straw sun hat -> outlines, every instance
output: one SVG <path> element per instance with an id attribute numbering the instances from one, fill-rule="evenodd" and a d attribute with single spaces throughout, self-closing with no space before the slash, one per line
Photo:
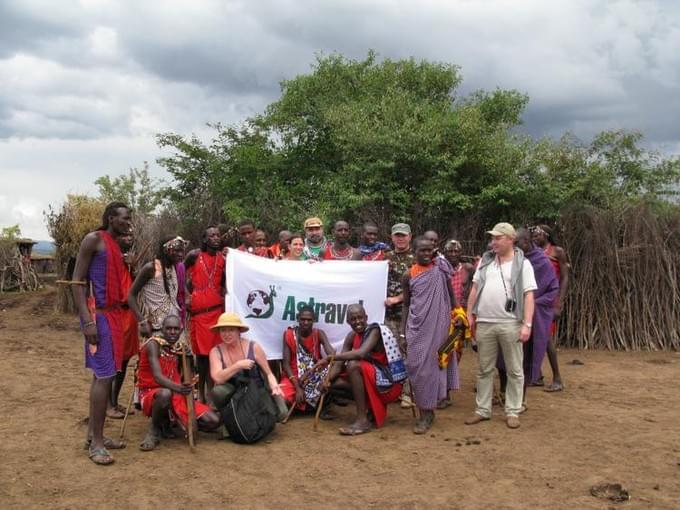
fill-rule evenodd
<path id="1" fill-rule="evenodd" d="M 243 332 L 248 331 L 249 327 L 244 324 L 241 320 L 238 314 L 233 312 L 227 312 L 220 315 L 216 324 L 210 327 L 212 330 L 216 329 L 230 327 L 234 327 L 239 328 Z"/>

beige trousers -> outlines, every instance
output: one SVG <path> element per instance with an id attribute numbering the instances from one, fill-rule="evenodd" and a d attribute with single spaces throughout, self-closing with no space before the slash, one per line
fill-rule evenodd
<path id="1" fill-rule="evenodd" d="M 502 352 L 508 378 L 505 397 L 505 416 L 518 416 L 522 405 L 524 378 L 523 367 L 523 345 L 519 340 L 520 322 L 502 323 L 478 322 L 476 332 L 479 366 L 477 378 L 476 413 L 486 418 L 491 418 L 494 379 L 499 345 Z"/>

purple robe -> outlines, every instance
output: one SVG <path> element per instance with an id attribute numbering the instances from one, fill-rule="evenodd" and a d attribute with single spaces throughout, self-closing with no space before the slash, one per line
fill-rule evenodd
<path id="1" fill-rule="evenodd" d="M 541 378 L 541 365 L 546 354 L 551 332 L 551 324 L 554 318 L 554 304 L 559 294 L 559 283 L 550 260 L 543 251 L 532 244 L 532 249 L 524 254 L 533 267 L 537 288 L 534 292 L 534 301 L 535 305 L 532 325 L 531 336 L 528 342 L 524 344 L 524 364 L 525 385 L 533 384 Z M 497 361 L 497 369 L 506 370 L 500 350 Z"/>
<path id="2" fill-rule="evenodd" d="M 532 244 L 532 249 L 525 253 L 525 257 L 529 260 L 533 267 L 537 288 L 534 292 L 534 300 L 535 306 L 532 327 L 531 339 L 532 345 L 532 356 L 530 369 L 525 371 L 525 380 L 527 384 L 535 383 L 541 376 L 541 365 L 546 354 L 551 332 L 551 325 L 555 314 L 554 304 L 559 294 L 559 283 L 550 260 L 543 251 Z"/>
<path id="3" fill-rule="evenodd" d="M 447 369 L 442 371 L 438 366 L 437 351 L 447 337 L 451 318 L 451 304 L 447 283 L 450 279 L 452 272 L 450 264 L 440 257 L 435 257 L 433 261 L 435 267 L 410 279 L 409 285 L 410 295 L 410 303 L 406 325 L 407 353 L 405 364 L 417 406 L 422 409 L 429 410 L 435 409 L 438 401 L 448 397 L 448 389 L 459 389 L 459 381 L 456 356 L 452 356 Z"/>

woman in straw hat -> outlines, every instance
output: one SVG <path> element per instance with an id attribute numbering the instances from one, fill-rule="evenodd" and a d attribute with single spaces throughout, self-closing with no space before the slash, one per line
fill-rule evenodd
<path id="1" fill-rule="evenodd" d="M 237 313 L 229 312 L 220 315 L 217 323 L 210 328 L 218 331 L 222 342 L 211 349 L 209 356 L 210 366 L 210 373 L 215 385 L 212 390 L 213 403 L 217 409 L 224 408 L 235 391 L 236 387 L 231 381 L 240 371 L 255 369 L 250 372 L 251 376 L 258 379 L 263 385 L 266 381 L 279 410 L 279 414 L 285 417 L 287 413 L 287 409 L 283 400 L 283 393 L 277 381 L 270 368 L 264 351 L 258 343 L 241 337 L 241 333 L 249 329 L 241 320 Z"/>

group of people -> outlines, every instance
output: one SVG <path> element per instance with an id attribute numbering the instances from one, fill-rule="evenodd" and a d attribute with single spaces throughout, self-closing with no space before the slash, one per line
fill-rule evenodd
<path id="1" fill-rule="evenodd" d="M 516 230 L 510 224 L 500 223 L 488 232 L 492 240 L 482 257 L 464 261 L 462 243 L 450 239 L 440 247 L 439 234 L 430 230 L 413 239 L 410 225 L 398 222 L 391 228 L 391 245 L 380 241 L 378 227 L 370 222 L 363 225 L 360 246 L 352 247 L 350 223 L 338 220 L 332 227 L 332 241 L 326 238 L 322 221 L 314 216 L 303 223 L 303 233 L 280 231 L 277 242 L 268 246 L 265 233 L 249 220 L 239 224 L 240 250 L 261 257 L 291 260 L 318 260 L 387 261 L 389 270 L 384 324 L 370 323 L 362 304 L 349 305 L 347 313 L 348 332 L 340 352 L 336 352 L 322 329 L 315 327 L 315 309 L 303 306 L 297 313 L 297 323 L 282 333 L 283 356 L 278 379 L 261 345 L 244 335 L 248 328 L 237 314 L 224 311 L 226 287 L 225 262 L 230 235 L 224 226 L 208 226 L 201 235 L 200 247 L 186 253 L 187 241 L 176 235 L 161 240 L 154 258 L 136 271 L 128 264 L 125 254 L 132 246 L 130 210 L 124 203 L 112 202 L 104 211 L 101 227 L 83 238 L 71 282 L 85 340 L 85 365 L 93 371 L 86 449 L 95 464 L 111 464 L 114 460 L 109 450 L 124 447 L 124 442 L 103 436 L 105 417 L 122 418 L 126 411 L 117 401 L 130 359 L 139 354 L 135 380 L 141 411 L 151 418 L 149 429 L 139 448 L 152 451 L 163 437 L 173 437 L 177 425 L 183 430 L 216 430 L 223 423 L 222 416 L 244 374 L 267 392 L 278 421 L 285 421 L 294 413 L 316 412 L 323 419 L 333 419 L 330 405 L 352 399 L 357 412 L 353 422 L 338 429 L 341 435 L 358 435 L 384 424 L 389 403 L 400 400 L 403 408 L 414 408 L 414 434 L 424 434 L 432 426 L 436 410 L 450 406 L 450 392 L 460 387 L 458 367 L 464 341 L 471 341 L 479 356 L 475 413 L 464 422 L 470 426 L 491 418 L 495 372 L 499 372 L 507 427 L 519 428 L 519 414 L 526 410 L 526 386 L 542 384 L 541 364 L 547 352 L 553 371 L 553 381 L 545 391 L 560 391 L 562 387 L 552 337 L 566 289 L 568 267 L 563 249 L 554 245 L 548 226 Z M 177 361 L 182 355 L 196 361 L 186 369 Z"/>

